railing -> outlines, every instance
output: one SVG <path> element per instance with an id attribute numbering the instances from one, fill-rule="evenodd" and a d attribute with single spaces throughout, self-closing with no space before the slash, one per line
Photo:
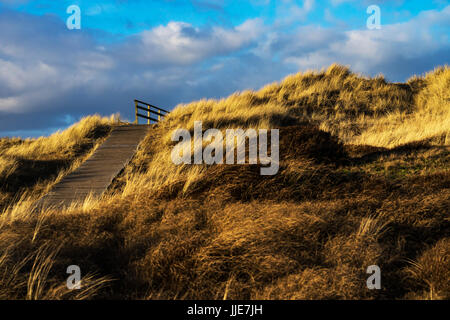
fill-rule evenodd
<path id="1" fill-rule="evenodd" d="M 147 124 L 151 124 L 151 121 L 155 122 L 159 122 L 160 121 L 162 117 L 166 116 L 169 112 L 169 111 L 163 109 L 152 105 L 142 101 L 134 99 L 135 105 L 135 123 L 138 124 L 138 119 L 139 117 L 147 119 Z M 139 110 L 142 110 L 148 113 L 146 115 L 139 113 Z M 154 115 L 158 117 L 156 118 L 151 116 Z"/>

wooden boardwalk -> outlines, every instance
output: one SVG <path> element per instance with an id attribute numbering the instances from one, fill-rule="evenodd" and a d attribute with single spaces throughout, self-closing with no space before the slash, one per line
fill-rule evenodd
<path id="1" fill-rule="evenodd" d="M 123 125 L 114 127 L 110 135 L 104 143 L 96 149 L 93 155 L 74 171 L 65 177 L 53 187 L 51 191 L 38 202 L 37 208 L 50 207 L 62 208 L 70 206 L 74 202 L 82 201 L 90 194 L 95 197 L 101 196 L 110 185 L 113 180 L 129 162 L 135 154 L 138 145 L 148 132 L 149 125 Z"/>

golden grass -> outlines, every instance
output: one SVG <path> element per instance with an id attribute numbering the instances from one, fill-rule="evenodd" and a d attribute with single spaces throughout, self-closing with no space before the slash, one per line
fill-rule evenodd
<path id="1" fill-rule="evenodd" d="M 33 202 L 37 198 L 44 194 L 57 182 L 68 173 L 78 167 L 102 142 L 109 132 L 112 124 L 116 124 L 119 116 L 101 117 L 96 115 L 83 118 L 77 124 L 73 125 L 66 130 L 57 132 L 48 137 L 42 137 L 35 139 L 0 139 L 0 180 L 2 184 L 0 191 L 0 211 L 16 204 L 23 206 Z"/>
<path id="2" fill-rule="evenodd" d="M 414 141 L 418 141 L 429 139 L 438 144 L 448 145 L 450 142 L 450 91 L 448 90 L 450 86 L 450 70 L 447 66 L 438 68 L 434 71 L 426 74 L 424 78 L 413 78 L 408 81 L 408 84 L 413 87 L 420 83 L 421 88 L 415 96 L 415 108 L 411 114 L 398 113 L 389 115 L 378 120 L 360 135 L 354 138 L 351 142 L 357 144 L 366 144 L 384 147 L 393 147 Z"/>
<path id="3" fill-rule="evenodd" d="M 43 299 L 119 298 L 124 299 L 446 299 L 450 298 L 448 237 L 450 226 L 448 216 L 450 148 L 448 144 L 450 70 L 446 66 L 402 84 L 387 83 L 382 76 L 367 78 L 353 73 L 346 67 L 334 65 L 324 71 L 299 73 L 255 91 L 245 91 L 220 100 L 204 100 L 177 106 L 167 118 L 152 129 L 141 144 L 135 157 L 101 199 L 90 198 L 63 211 L 51 207 L 32 215 L 33 198 L 21 193 L 30 187 L 23 187 L 12 205 L 2 211 L 0 223 L 0 298 Z M 280 128 L 280 171 L 276 176 L 261 177 L 258 165 L 174 165 L 170 158 L 172 148 L 171 133 L 178 128 L 193 130 L 194 121 L 203 121 L 203 130 L 210 128 Z M 74 166 L 87 157 L 105 135 L 90 134 L 110 125 L 110 120 L 97 118 L 83 121 L 66 132 L 28 142 L 18 139 L 2 140 L 0 144 L 0 178 L 9 180 L 19 172 L 15 163 L 23 157 L 48 161 L 66 156 Z M 65 268 L 71 264 L 80 265 L 86 286 L 80 291 L 68 291 L 65 287 Z M 382 273 L 382 291 L 366 289 L 367 267 L 374 264 L 379 265 Z M 40 193 L 73 168 L 69 166 L 59 167 L 39 187 L 32 183 L 30 194 Z"/>
<path id="4" fill-rule="evenodd" d="M 63 131 L 59 131 L 47 137 L 42 137 L 35 139 L 16 140 L 12 145 L 4 149 L 0 147 L 0 154 L 3 156 L 9 156 L 29 158 L 36 160 L 41 159 L 49 159 L 65 157 L 72 157 L 78 151 L 77 147 L 82 145 L 88 142 L 91 143 L 94 134 L 93 130 L 98 128 L 107 127 L 117 122 L 117 115 L 113 115 L 109 117 L 101 117 L 97 115 L 85 117 L 76 124 Z"/>
<path id="5" fill-rule="evenodd" d="M 324 71 L 301 73 L 286 77 L 282 82 L 269 85 L 256 92 L 248 91 L 234 94 L 227 98 L 218 100 L 202 100 L 185 105 L 178 105 L 161 125 L 164 129 L 163 137 L 151 137 L 160 144 L 156 154 L 152 154 L 151 161 L 145 151 L 138 153 L 136 163 L 145 163 L 148 170 L 144 175 L 132 179 L 126 189 L 129 194 L 135 186 L 149 190 L 181 180 L 192 181 L 201 178 L 206 171 L 201 166 L 175 166 L 170 159 L 170 153 L 174 143 L 170 141 L 174 129 L 183 128 L 193 132 L 194 121 L 202 121 L 204 130 L 215 128 L 224 130 L 230 128 L 274 128 L 305 120 L 315 122 L 321 129 L 338 136 L 344 143 L 392 148 L 407 143 L 429 139 L 436 145 L 447 145 L 450 132 L 450 99 L 449 95 L 450 79 L 450 70 L 447 66 L 438 68 L 422 77 L 414 77 L 405 85 L 387 83 L 381 75 L 371 80 L 352 73 L 347 67 L 333 65 Z M 153 143 L 147 140 L 146 145 Z"/>
<path id="6" fill-rule="evenodd" d="M 95 295 L 97 291 L 112 280 L 106 277 L 97 277 L 91 274 L 84 276 L 82 290 L 73 291 L 67 288 L 65 281 L 58 282 L 50 278 L 51 271 L 60 247 L 55 247 L 49 244 L 42 245 L 36 252 L 27 256 L 17 263 L 9 270 L 8 263 L 11 258 L 11 254 L 15 249 L 12 243 L 0 258 L 0 268 L 5 272 L 1 274 L 0 295 L 0 299 L 18 299 L 23 298 L 27 300 L 65 300 L 69 299 L 82 300 L 87 299 Z M 27 275 L 20 272 L 29 265 L 32 265 L 31 269 Z M 25 297 L 15 296 L 15 292 L 25 292 Z"/>
<path id="7" fill-rule="evenodd" d="M 425 290 L 414 296 L 411 298 L 433 300 L 448 299 L 450 294 L 450 242 L 450 238 L 447 237 L 440 240 L 431 248 L 425 250 L 417 260 L 418 261 L 410 261 L 410 266 L 406 268 L 406 272 L 417 282 L 425 287 Z"/>

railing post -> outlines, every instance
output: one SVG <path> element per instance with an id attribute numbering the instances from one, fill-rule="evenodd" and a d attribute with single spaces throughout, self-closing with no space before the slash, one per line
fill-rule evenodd
<path id="1" fill-rule="evenodd" d="M 151 121 L 155 121 L 153 122 L 157 123 L 159 122 L 170 112 L 165 110 L 147 103 L 143 102 L 139 100 L 136 99 L 134 100 L 135 104 L 135 117 L 136 117 L 134 122 L 135 124 L 139 124 L 139 117 L 142 117 L 147 119 L 147 124 L 151 126 Z M 140 113 L 139 114 L 139 110 L 147 111 L 147 115 L 145 116 L 144 114 Z M 152 118 L 152 114 L 158 116 L 158 118 Z M 153 107 L 156 110 L 152 110 Z"/>
<path id="2" fill-rule="evenodd" d="M 135 124 L 138 124 L 138 104 L 136 100 L 135 101 Z"/>

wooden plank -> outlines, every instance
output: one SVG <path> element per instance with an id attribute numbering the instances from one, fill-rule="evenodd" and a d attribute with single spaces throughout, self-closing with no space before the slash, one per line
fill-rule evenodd
<path id="1" fill-rule="evenodd" d="M 151 108 L 146 108 L 139 106 L 137 106 L 138 109 L 148 112 L 152 113 L 159 116 L 165 116 L 164 114 L 160 113 L 160 109 L 158 112 L 150 109 Z"/>
<path id="2" fill-rule="evenodd" d="M 157 122 L 158 122 L 158 120 L 154 118 L 143 115 L 138 113 L 137 116 L 140 117 L 150 120 Z"/>

